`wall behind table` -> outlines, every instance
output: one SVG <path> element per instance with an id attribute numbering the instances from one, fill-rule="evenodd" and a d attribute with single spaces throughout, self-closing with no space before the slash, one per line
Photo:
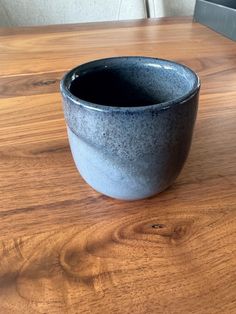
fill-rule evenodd
<path id="1" fill-rule="evenodd" d="M 144 0 L 0 0 L 0 26 L 25 26 L 38 25 L 57 24 L 72 23 L 89 22 L 131 19 L 145 18 Z M 195 0 L 149 0 L 151 13 L 151 17 L 156 17 L 178 15 L 193 15 Z"/>

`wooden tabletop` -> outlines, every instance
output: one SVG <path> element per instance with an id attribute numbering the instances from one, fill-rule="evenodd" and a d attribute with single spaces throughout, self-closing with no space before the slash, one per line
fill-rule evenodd
<path id="1" fill-rule="evenodd" d="M 158 20 L 9 29 L 0 29 L 0 237 L 0 313 L 86 313 L 155 313 L 202 313 L 236 313 L 236 74 L 236 43 L 199 24 L 193 24 L 190 18 L 166 18 Z M 141 55 L 172 59 L 183 63 L 197 71 L 202 81 L 200 105 L 191 152 L 182 173 L 171 188 L 151 199 L 131 202 L 117 201 L 97 193 L 84 183 L 74 165 L 68 144 L 59 91 L 59 81 L 64 72 L 78 64 L 98 58 L 121 55 Z"/>

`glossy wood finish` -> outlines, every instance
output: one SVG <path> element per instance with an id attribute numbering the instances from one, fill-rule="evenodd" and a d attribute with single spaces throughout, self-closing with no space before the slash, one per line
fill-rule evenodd
<path id="1" fill-rule="evenodd" d="M 151 21 L 142 21 L 13 29 L 0 31 L 0 157 L 1 168 L 0 187 L 0 313 L 216 313 L 236 313 L 236 255 L 235 251 L 236 225 L 236 44 L 201 25 L 192 23 L 188 18 L 169 18 Z M 199 112 L 191 152 L 185 167 L 180 176 L 171 188 L 157 196 L 147 200 L 132 202 L 117 201 L 98 194 L 85 184 L 75 169 L 69 149 L 58 88 L 59 80 L 64 72 L 78 64 L 92 59 L 118 55 L 142 55 L 166 58 L 182 62 L 199 72 L 202 82 Z"/>

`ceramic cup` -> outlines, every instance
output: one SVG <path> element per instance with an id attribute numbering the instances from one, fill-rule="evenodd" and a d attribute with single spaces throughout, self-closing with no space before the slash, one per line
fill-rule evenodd
<path id="1" fill-rule="evenodd" d="M 171 185 L 181 171 L 189 151 L 197 112 L 200 83 L 198 76 L 188 67 L 171 61 L 144 57 L 117 57 L 97 60 L 79 66 L 73 69 L 64 76 L 60 86 L 63 99 L 65 117 L 70 145 L 75 164 L 84 180 L 97 191 L 114 198 L 125 200 L 134 200 L 149 197 L 162 191 Z"/>

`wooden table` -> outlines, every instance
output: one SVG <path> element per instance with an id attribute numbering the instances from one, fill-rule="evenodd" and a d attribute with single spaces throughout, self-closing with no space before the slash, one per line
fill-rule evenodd
<path id="1" fill-rule="evenodd" d="M 0 169 L 1 173 L 0 182 L 0 313 L 150 313 L 210 313 L 236 313 L 236 150 L 236 43 L 198 24 L 193 24 L 190 18 L 165 18 L 160 20 L 8 29 L 0 29 Z M 191 152 L 183 171 L 173 186 L 154 198 L 132 202 L 117 201 L 98 194 L 85 184 L 75 169 L 69 149 L 58 87 L 60 79 L 64 72 L 78 64 L 92 59 L 119 55 L 141 55 L 172 59 L 188 65 L 199 73 L 202 83 L 199 112 Z"/>

